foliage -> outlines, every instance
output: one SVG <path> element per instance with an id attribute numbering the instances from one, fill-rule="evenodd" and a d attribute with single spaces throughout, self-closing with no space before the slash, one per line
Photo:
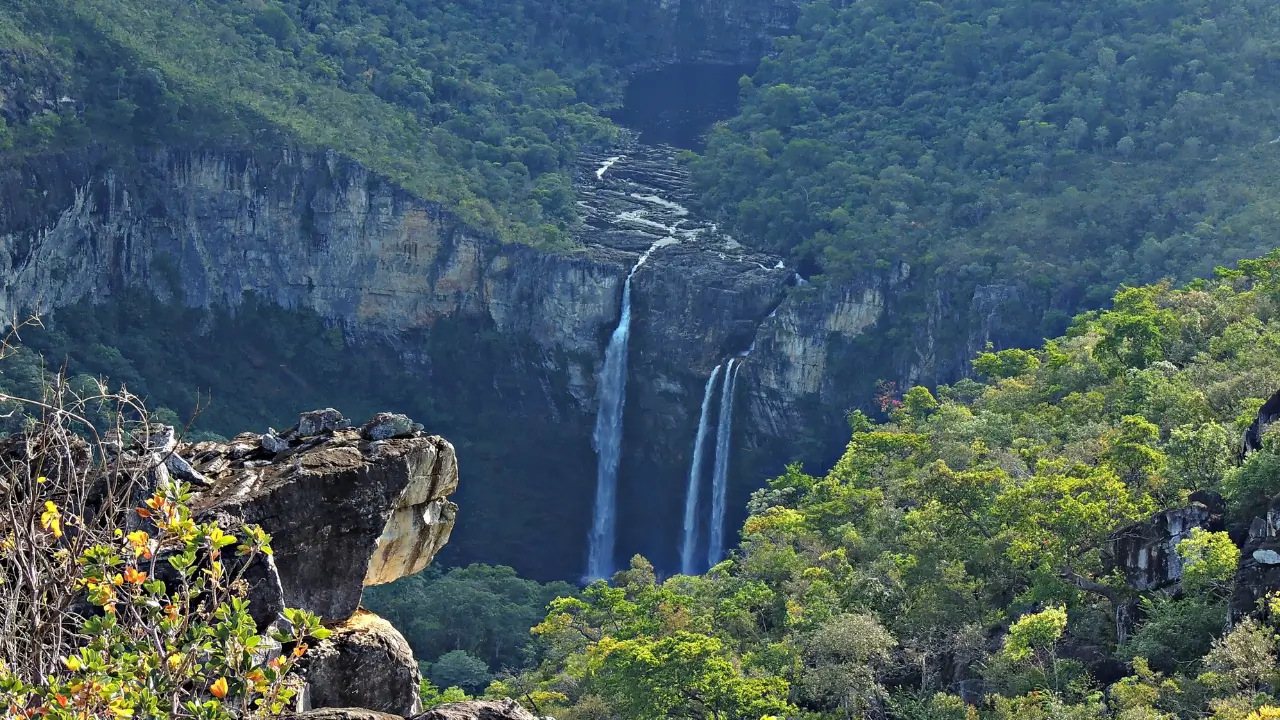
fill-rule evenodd
<path id="1" fill-rule="evenodd" d="M 1016 662 L 1026 660 L 1042 654 L 1050 654 L 1061 637 L 1067 626 L 1067 615 L 1064 607 L 1048 608 L 1038 613 L 1023 615 L 1010 626 L 1008 635 L 1004 644 L 1003 651 L 1008 658 Z"/>
<path id="2" fill-rule="evenodd" d="M 1183 561 L 1182 578 L 1182 586 L 1187 592 L 1194 593 L 1223 588 L 1234 577 L 1241 553 L 1226 532 L 1211 532 L 1198 528 L 1193 528 L 1189 537 L 1179 543 L 1176 549 Z"/>
<path id="3" fill-rule="evenodd" d="M 484 690 L 493 679 L 485 662 L 463 650 L 453 650 L 439 657 L 435 662 L 431 663 L 428 675 L 433 685 L 448 688 L 458 688 L 475 693 Z"/>
<path id="4" fill-rule="evenodd" d="M 607 1 L 553 13 L 532 4 L 475 1 L 444 5 L 416 0 L 372 0 L 341 4 L 303 0 L 240 2 L 156 0 L 19 0 L 0 10 L 0 20 L 37 51 L 23 79 L 58 78 L 75 104 L 25 118 L 11 144 L 15 153 L 30 154 L 100 142 L 197 144 L 258 141 L 273 136 L 346 153 L 428 199 L 440 200 L 474 226 L 517 240 L 561 244 L 576 220 L 568 172 L 580 147 L 611 142 L 617 129 L 596 110 L 616 104 L 621 84 L 610 62 L 627 63 L 640 48 L 624 38 L 626 28 L 603 20 L 616 12 Z M 575 38 L 570 28 L 591 26 L 595 43 Z"/>
<path id="5" fill-rule="evenodd" d="M 419 660 L 435 663 L 456 652 L 464 652 L 467 658 L 478 662 L 487 679 L 469 684 L 452 677 L 436 677 L 439 667 L 433 663 L 429 675 L 440 687 L 458 685 L 469 691 L 483 690 L 492 674 L 522 670 L 537 662 L 539 650 L 528 630 L 545 615 L 549 602 L 558 596 L 571 596 L 575 589 L 567 583 L 555 582 L 543 585 L 517 576 L 511 567 L 472 565 L 443 571 L 433 565 L 422 573 L 388 584 L 367 589 L 363 602 L 367 607 L 393 623 L 406 637 Z"/>
<path id="6" fill-rule="evenodd" d="M 1118 284 L 1207 275 L 1214 265 L 1266 252 L 1279 207 L 1271 190 L 1271 107 L 1275 102 L 1274 70 L 1266 58 L 1280 15 L 1269 3 L 1180 0 L 1157 4 L 1096 0 L 1066 3 L 977 0 L 921 4 L 890 0 L 850 3 L 821 1 L 806 3 L 792 35 L 774 40 L 774 52 L 741 84 L 741 112 L 713 133 L 706 151 L 691 163 L 704 205 L 724 215 L 735 234 L 791 256 L 805 274 L 849 275 L 905 260 L 945 285 L 1017 284 L 1021 300 L 1045 307 L 1101 306 Z M 1121 352 L 1154 352 L 1159 323 L 1131 327 Z"/>
<path id="7" fill-rule="evenodd" d="M 441 691 L 429 679 L 424 677 L 421 681 L 419 690 L 420 700 L 423 708 L 428 709 L 443 704 L 468 701 L 474 698 L 459 687 L 449 687 Z"/>
<path id="8" fill-rule="evenodd" d="M 0 647 L 0 701 L 8 717 L 85 718 L 201 718 L 275 717 L 290 707 L 300 681 L 292 672 L 311 639 L 323 640 L 329 633 L 312 613 L 286 608 L 285 623 L 263 636 L 249 613 L 243 571 L 271 553 L 268 536 L 258 527 L 245 525 L 231 533 L 213 522 L 196 522 L 189 508 L 191 491 L 156 474 L 156 459 L 134 462 L 111 450 L 83 411 L 92 407 L 106 408 L 113 422 L 107 428 L 127 446 L 136 439 L 144 443 L 152 423 L 139 401 L 125 393 L 88 395 L 75 392 L 62 377 L 36 400 L 9 399 L 38 409 L 40 418 L 8 440 L 4 469 L 5 540 L 0 547 L 0 587 L 9 620 Z"/>
<path id="9" fill-rule="evenodd" d="M 1212 641 L 1223 631 L 1227 614 L 1226 601 L 1213 597 L 1187 597 L 1178 599 L 1168 598 L 1143 598 L 1141 608 L 1143 617 L 1142 623 L 1132 637 L 1118 649 L 1118 654 L 1127 659 L 1143 658 L 1152 668 L 1165 672 L 1193 669 L 1210 650 Z"/>

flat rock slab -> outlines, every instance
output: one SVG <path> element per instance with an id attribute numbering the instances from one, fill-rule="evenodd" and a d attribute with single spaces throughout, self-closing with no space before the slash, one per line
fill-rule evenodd
<path id="1" fill-rule="evenodd" d="M 413 718 L 413 720 L 542 720 L 512 700 L 498 701 L 481 701 L 477 700 L 439 705 Z"/>

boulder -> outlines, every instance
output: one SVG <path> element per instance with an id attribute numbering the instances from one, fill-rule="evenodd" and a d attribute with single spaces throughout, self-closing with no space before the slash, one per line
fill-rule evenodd
<path id="1" fill-rule="evenodd" d="M 419 693 L 420 674 L 407 641 L 389 622 L 362 608 L 345 621 L 332 627 L 332 635 L 310 650 L 298 664 L 306 682 L 304 707 L 327 708 L 343 708 L 356 707 L 405 716 L 412 715 L 420 710 Z"/>
<path id="2" fill-rule="evenodd" d="M 412 720 L 541 720 L 537 716 L 522 707 L 513 700 L 508 699 L 501 701 L 470 701 L 444 704 L 435 707 L 416 717 Z"/>
<path id="3" fill-rule="evenodd" d="M 444 439 L 414 430 L 406 436 L 370 442 L 333 410 L 304 414 L 294 431 L 272 437 L 286 443 L 284 447 L 257 434 L 243 434 L 226 443 L 205 442 L 178 446 L 175 452 L 209 483 L 194 494 L 191 507 L 198 517 L 228 516 L 245 523 L 258 524 L 270 533 L 285 604 L 314 612 L 328 623 L 349 619 L 359 605 L 364 586 L 385 583 L 422 570 L 450 537 L 457 507 L 446 499 L 457 487 L 458 473 L 454 447 Z"/>
<path id="4" fill-rule="evenodd" d="M 1280 589 L 1280 495 L 1276 495 L 1270 502 L 1264 517 L 1255 518 L 1249 529 L 1242 551 L 1235 578 L 1233 592 L 1230 601 L 1230 614 L 1233 622 L 1259 609 L 1258 603 L 1270 593 Z"/>
<path id="5" fill-rule="evenodd" d="M 415 425 L 412 420 L 403 414 L 379 413 L 360 430 L 363 438 L 372 441 L 384 440 L 396 437 L 410 435 L 415 431 Z"/>
<path id="6" fill-rule="evenodd" d="M 1224 505 L 1221 498 L 1214 493 L 1198 492 L 1193 494 L 1189 506 L 1166 510 L 1140 522 L 1117 531 L 1111 538 L 1110 547 L 1113 562 L 1131 587 L 1139 591 L 1147 591 L 1167 587 L 1181 582 L 1182 560 L 1176 551 L 1177 545 L 1189 536 L 1195 527 L 1215 531 L 1224 529 Z"/>
<path id="7" fill-rule="evenodd" d="M 283 715 L 283 720 L 405 720 L 402 716 L 359 708 L 323 708 L 302 712 Z"/>
<path id="8" fill-rule="evenodd" d="M 1267 402 L 1262 405 L 1250 426 L 1245 432 L 1240 453 L 1241 457 L 1262 448 L 1262 437 L 1268 426 L 1280 418 L 1280 391 L 1277 391 Z"/>
<path id="9" fill-rule="evenodd" d="M 297 424 L 292 432 L 293 437 L 302 438 L 311 437 L 350 427 L 350 422 L 338 411 L 332 408 L 302 413 Z"/>

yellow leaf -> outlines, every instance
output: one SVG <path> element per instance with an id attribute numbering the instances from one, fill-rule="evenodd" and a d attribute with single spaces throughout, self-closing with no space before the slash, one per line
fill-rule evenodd
<path id="1" fill-rule="evenodd" d="M 56 505 L 51 501 L 46 501 L 45 506 L 46 510 L 41 514 L 41 525 L 44 529 L 49 531 L 57 538 L 62 536 L 61 521 L 61 515 Z"/>

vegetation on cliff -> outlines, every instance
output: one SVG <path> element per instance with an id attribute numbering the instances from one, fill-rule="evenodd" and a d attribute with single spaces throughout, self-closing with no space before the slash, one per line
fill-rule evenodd
<path id="1" fill-rule="evenodd" d="M 19 124 L 0 131 L 0 149 L 28 154 L 98 142 L 250 143 L 258 146 L 289 140 L 346 153 L 427 198 L 442 201 L 474 226 L 525 241 L 560 246 L 576 216 L 569 169 L 580 146 L 609 142 L 617 131 L 596 109 L 617 103 L 620 85 L 610 62 L 632 59 L 640 47 L 613 18 L 622 11 L 617 3 L 595 3 L 563 12 L 475 1 L 444 5 L 414 0 L 377 0 L 342 4 L 296 0 L 261 2 L 182 2 L 175 0 L 20 0 L 0 7 L 0 86 L 10 79 L 21 90 L 66 93 L 37 108 L 18 108 Z"/>
<path id="2" fill-rule="evenodd" d="M 1117 284 L 1205 275 L 1217 264 L 1260 254 L 1277 213 L 1269 179 L 1275 151 L 1273 42 L 1280 16 L 1271 4 L 1176 0 L 1165 3 L 1010 3 L 984 0 L 916 6 L 892 0 L 844 4 L 807 1 L 793 35 L 777 39 L 754 77 L 741 83 L 742 107 L 692 163 L 707 208 L 743 239 L 791 256 L 805 274 L 850 274 L 899 260 L 941 268 L 965 284 L 1015 278 L 1041 294 L 1044 306 L 1100 306 Z M 285 139 L 345 152 L 423 196 L 444 202 L 470 223 L 514 239 L 562 247 L 577 217 L 570 168 L 580 147 L 608 143 L 617 129 L 599 113 L 619 105 L 626 69 L 653 61 L 651 30 L 661 25 L 662 4 L 599 0 L 563 7 L 552 2 L 472 0 L 444 5 L 416 0 L 201 2 L 118 0 L 17 0 L 0 9 L 0 75 L 17 89 L 57 92 L 38 107 L 6 108 L 18 124 L 0 131 L 0 146 L 24 155 L 97 141 L 276 144 Z"/>
<path id="3" fill-rule="evenodd" d="M 882 397 L 886 422 L 851 414 L 852 438 L 844 457 L 824 476 L 809 475 L 794 466 L 754 496 L 737 552 L 704 576 L 658 580 L 643 557 L 608 585 L 595 583 L 579 598 L 558 599 L 536 633 L 552 646 L 545 663 L 521 682 L 559 699 L 555 717 L 757 717 L 768 713 L 810 717 L 991 718 L 1244 718 L 1261 705 L 1277 702 L 1277 616 L 1270 605 L 1228 631 L 1227 605 L 1240 551 L 1225 532 L 1196 531 L 1177 548 L 1185 567 L 1180 591 L 1137 592 L 1107 556 L 1112 533 L 1161 509 L 1184 505 L 1194 490 L 1224 495 L 1233 528 L 1248 523 L 1280 489 L 1280 446 L 1271 430 L 1242 463 L 1237 444 L 1264 401 L 1280 388 L 1280 251 L 1177 290 L 1168 283 L 1120 289 L 1111 310 L 1080 315 L 1067 334 L 1031 351 L 984 353 L 973 362 L 977 380 Z M 1124 643 L 1117 644 L 1117 609 L 1139 597 L 1143 615 Z"/>
<path id="4" fill-rule="evenodd" d="M 735 234 L 791 256 L 806 272 L 846 275 L 900 260 L 927 265 L 963 282 L 1020 281 L 1069 308 L 1102 305 L 1118 284 L 1207 275 L 1214 266 L 1267 252 L 1277 213 L 1274 178 L 1277 88 L 1274 46 L 1280 15 L 1273 3 L 1176 0 L 1168 2 L 1006 2 L 995 0 L 911 3 L 893 0 L 847 3 L 808 2 L 793 36 L 779 39 L 752 79 L 742 81 L 741 113 L 713 133 L 706 153 L 692 162 L 706 208 L 723 213 Z"/>

